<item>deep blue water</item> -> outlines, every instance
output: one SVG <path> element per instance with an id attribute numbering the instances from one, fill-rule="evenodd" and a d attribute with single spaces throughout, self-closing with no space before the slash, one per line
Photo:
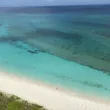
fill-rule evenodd
<path id="1" fill-rule="evenodd" d="M 95 6 L 80 6 L 50 7 L 34 7 L 12 8 L 1 8 L 0 21 L 0 65 L 1 71 L 6 71 L 9 73 L 13 73 L 16 75 L 24 76 L 36 80 L 40 80 L 54 85 L 58 85 L 65 88 L 71 89 L 75 89 L 79 91 L 94 95 L 94 93 L 100 96 L 104 97 L 108 99 L 110 98 L 110 5 L 103 5 L 101 6 L 97 5 Z"/>

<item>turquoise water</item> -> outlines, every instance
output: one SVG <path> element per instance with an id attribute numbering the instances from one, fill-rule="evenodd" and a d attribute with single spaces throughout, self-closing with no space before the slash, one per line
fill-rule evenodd
<path id="1" fill-rule="evenodd" d="M 68 88 L 74 88 L 74 89 L 87 92 L 91 94 L 93 93 L 104 96 L 109 99 L 110 97 L 110 86 L 109 82 L 110 80 L 110 76 L 109 76 L 102 72 L 97 70 L 95 70 L 85 66 L 77 64 L 77 63 L 65 60 L 61 58 L 56 57 L 56 56 L 45 53 L 38 51 L 37 54 L 31 54 L 28 52 L 18 48 L 8 43 L 3 43 L 1 44 L 0 45 L 0 67 L 6 71 L 12 73 L 14 73 L 21 76 L 26 76 L 29 78 L 39 79 L 42 81 L 48 82 L 52 84 L 62 86 Z M 25 48 L 31 49 L 33 48 L 26 45 L 24 45 Z"/>
<path id="2" fill-rule="evenodd" d="M 4 14 L 0 14 L 0 71 L 6 71 L 10 74 L 12 73 L 15 75 L 27 77 L 31 79 L 38 80 L 49 83 L 54 85 L 58 85 L 67 89 L 71 89 L 86 93 L 103 97 L 110 100 L 110 35 L 109 31 L 110 27 L 110 14 L 94 14 L 82 13 L 84 14 L 78 13 L 70 13 L 65 12 L 65 13 L 57 13 L 51 14 L 53 13 L 35 14 L 20 14 L 16 13 Z"/>

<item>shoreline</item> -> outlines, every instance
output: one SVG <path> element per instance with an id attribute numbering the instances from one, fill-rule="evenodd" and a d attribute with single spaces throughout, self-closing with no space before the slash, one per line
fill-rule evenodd
<path id="1" fill-rule="evenodd" d="M 91 100 L 91 98 L 81 94 L 73 92 L 73 93 L 69 91 L 66 91 L 61 88 L 57 90 L 56 89 L 55 87 L 50 85 L 44 84 L 42 83 L 44 82 L 36 81 L 32 81 L 27 78 L 22 78 L 18 77 L 15 75 L 11 75 L 5 72 L 0 72 L 0 91 L 3 92 L 10 94 L 16 95 L 17 96 L 30 102 L 36 103 L 43 106 L 49 110 L 74 110 L 72 109 L 78 110 L 82 109 L 83 110 L 95 110 L 93 109 L 98 110 L 103 108 L 103 110 L 110 110 L 110 102 L 108 101 L 98 100 L 94 99 L 94 96 Z"/>

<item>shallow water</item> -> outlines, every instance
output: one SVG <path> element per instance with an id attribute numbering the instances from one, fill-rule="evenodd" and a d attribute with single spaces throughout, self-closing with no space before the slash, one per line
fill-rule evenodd
<path id="1" fill-rule="evenodd" d="M 110 31 L 109 33 L 110 25 L 110 13 L 104 14 L 95 14 L 95 12 L 91 14 L 87 13 L 63 12 L 64 13 L 45 13 L 41 14 L 37 13 L 38 14 L 26 14 L 10 13 L 0 14 L 0 66 L 1 70 L 4 70 L 10 73 L 13 73 L 35 79 L 35 80 L 39 80 L 70 89 L 75 89 L 92 95 L 96 94 L 105 98 L 110 99 Z"/>

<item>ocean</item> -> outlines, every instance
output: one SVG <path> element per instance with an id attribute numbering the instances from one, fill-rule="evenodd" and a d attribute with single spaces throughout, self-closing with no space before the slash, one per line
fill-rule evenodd
<path id="1" fill-rule="evenodd" d="M 52 85 L 72 90 L 76 90 L 84 93 L 89 95 L 98 96 L 108 99 L 110 99 L 110 5 L 90 5 L 86 6 L 68 6 L 34 7 L 12 7 L 14 8 L 4 7 L 0 8 L 0 71 L 7 71 L 9 74 L 13 73 L 14 75 L 26 77 L 35 80 L 39 80 L 45 83 L 47 82 Z"/>

